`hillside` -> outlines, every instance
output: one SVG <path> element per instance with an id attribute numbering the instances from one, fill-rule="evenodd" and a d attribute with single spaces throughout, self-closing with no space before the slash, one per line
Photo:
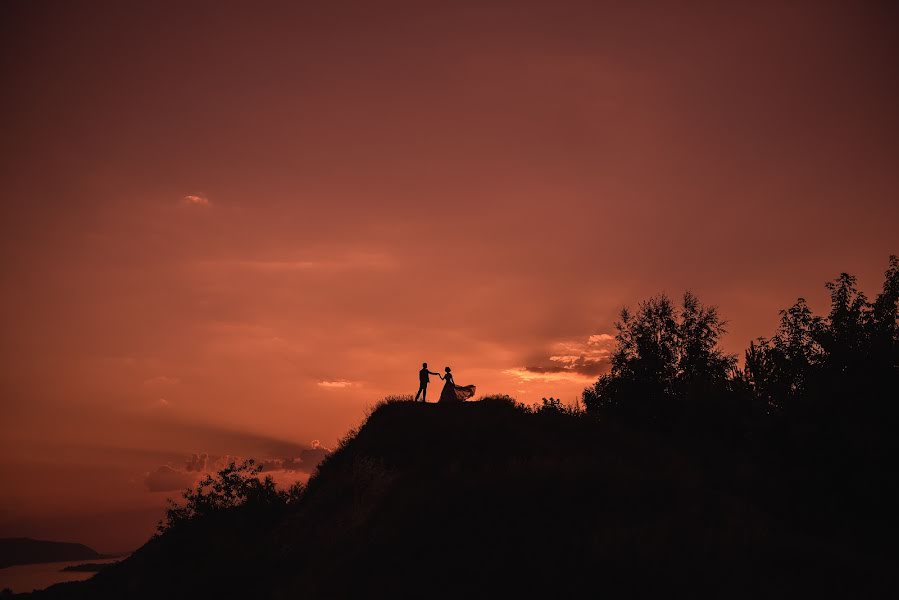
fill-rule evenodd
<path id="1" fill-rule="evenodd" d="M 82 544 L 62 542 L 36 540 L 29 538 L 2 538 L 0 542 L 0 568 L 16 565 L 62 561 L 103 558 L 94 550 Z"/>
<path id="2" fill-rule="evenodd" d="M 449 405 L 402 402 L 384 404 L 322 464 L 299 502 L 282 510 L 232 510 L 186 523 L 152 540 L 126 560 L 100 572 L 89 582 L 59 585 L 31 596 L 40 600 L 62 598 L 286 598 L 542 594 L 564 596 L 581 592 L 645 597 L 671 593 L 737 598 L 852 594 L 884 590 L 890 563 L 823 534 L 811 535 L 761 509 L 752 491 L 759 471 L 751 458 L 724 449 L 699 458 L 674 448 L 662 438 L 582 415 L 529 411 L 501 399 Z"/>

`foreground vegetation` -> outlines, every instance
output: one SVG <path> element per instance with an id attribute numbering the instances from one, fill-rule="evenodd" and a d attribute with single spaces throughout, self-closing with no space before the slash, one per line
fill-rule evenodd
<path id="1" fill-rule="evenodd" d="M 726 326 L 714 307 L 703 306 L 692 294 L 686 294 L 679 309 L 664 295 L 643 302 L 634 314 L 625 309 L 616 325 L 618 346 L 612 357 L 612 370 L 584 393 L 583 401 L 591 414 L 662 435 L 701 461 L 738 454 L 750 457 L 763 471 L 754 494 L 766 510 L 803 527 L 809 533 L 826 531 L 862 547 L 891 554 L 893 513 L 899 499 L 899 483 L 894 476 L 899 451 L 899 259 L 891 255 L 880 293 L 871 302 L 857 289 L 855 277 L 845 273 L 825 285 L 831 300 L 828 315 L 814 315 L 803 297 L 781 313 L 780 326 L 771 338 L 761 338 L 746 350 L 743 370 L 737 367 L 737 357 L 723 353 L 718 344 Z M 726 461 L 719 468 L 731 468 Z"/>

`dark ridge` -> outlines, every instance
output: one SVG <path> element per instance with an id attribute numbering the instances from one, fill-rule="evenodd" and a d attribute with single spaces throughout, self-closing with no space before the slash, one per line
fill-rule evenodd
<path id="1" fill-rule="evenodd" d="M 84 563 L 86 564 L 73 565 L 65 567 L 60 572 L 98 572 L 110 566 L 111 563 Z"/>
<path id="2" fill-rule="evenodd" d="M 668 438 L 583 414 L 528 410 L 504 398 L 454 405 L 390 402 L 376 408 L 365 424 L 324 461 L 298 501 L 278 507 L 241 506 L 182 522 L 155 538 L 124 561 L 111 565 L 86 582 L 61 584 L 27 596 L 38 599 L 113 598 L 296 598 L 508 596 L 512 595 L 653 597 L 685 594 L 692 597 L 882 596 L 894 584 L 891 559 L 842 543 L 825 532 L 814 536 L 760 508 L 751 485 L 761 467 L 735 450 L 716 456 L 714 466 L 673 445 Z"/>

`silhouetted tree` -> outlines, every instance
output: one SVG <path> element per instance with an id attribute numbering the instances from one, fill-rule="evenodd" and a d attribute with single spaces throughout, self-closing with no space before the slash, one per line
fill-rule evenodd
<path id="1" fill-rule="evenodd" d="M 266 510 L 275 507 L 283 507 L 300 499 L 304 490 L 302 483 L 296 482 L 287 490 L 278 490 L 271 476 L 259 477 L 264 467 L 256 464 L 252 458 L 238 465 L 233 461 L 214 476 L 208 475 L 194 487 L 183 492 L 184 505 L 169 500 L 165 522 L 160 522 L 157 528 L 161 533 L 182 523 L 214 514 L 225 510 L 243 507 L 251 509 Z"/>
<path id="2" fill-rule="evenodd" d="M 704 410 L 708 407 L 695 405 L 708 397 L 716 397 L 727 390 L 736 365 L 735 357 L 724 353 L 718 346 L 719 337 L 725 332 L 725 322 L 721 320 L 715 307 L 702 305 L 696 296 L 687 291 L 679 311 L 665 294 L 655 296 L 640 304 L 634 315 L 625 307 L 616 323 L 618 345 L 611 358 L 612 368 L 610 373 L 601 377 L 594 386 L 584 391 L 583 399 L 588 411 L 611 414 L 634 421 L 667 425 L 682 416 L 686 408 Z"/>
<path id="3" fill-rule="evenodd" d="M 895 344 L 899 336 L 899 257 L 894 255 L 890 257 L 889 266 L 884 275 L 884 280 L 882 291 L 878 296 L 871 309 L 871 325 L 873 334 L 879 343 Z"/>
<path id="4" fill-rule="evenodd" d="M 791 308 L 781 312 L 781 323 L 771 340 L 761 338 L 747 349 L 745 370 L 747 382 L 755 397 L 765 401 L 773 413 L 785 413 L 789 418 L 820 421 L 846 421 L 858 416 L 891 410 L 882 401 L 896 383 L 899 360 L 897 336 L 897 304 L 899 300 L 899 263 L 896 256 L 891 256 L 882 291 L 872 304 L 857 288 L 855 276 L 844 273 L 825 285 L 830 293 L 831 305 L 827 317 L 814 316 L 802 297 Z"/>
<path id="5" fill-rule="evenodd" d="M 745 357 L 745 370 L 751 389 L 773 411 L 781 409 L 804 395 L 810 379 L 812 368 L 821 363 L 823 350 L 819 342 L 823 325 L 821 318 L 813 315 L 804 298 L 799 298 L 793 306 L 780 312 L 781 321 L 775 334 L 770 340 L 763 338 L 750 344 Z"/>
<path id="6" fill-rule="evenodd" d="M 876 374 L 874 383 L 879 389 L 895 391 L 899 372 L 899 258 L 891 255 L 889 266 L 884 275 L 884 281 L 881 292 L 874 301 L 869 314 L 868 329 L 870 348 L 870 363 Z"/>

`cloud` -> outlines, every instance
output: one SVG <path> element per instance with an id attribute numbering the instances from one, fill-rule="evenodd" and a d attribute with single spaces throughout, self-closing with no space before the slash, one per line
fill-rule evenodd
<path id="1" fill-rule="evenodd" d="M 186 459 L 183 470 L 167 464 L 159 467 L 153 471 L 146 473 L 144 483 L 150 492 L 179 491 L 192 486 L 204 475 L 222 469 L 232 462 L 239 464 L 249 457 L 228 454 L 214 457 L 206 453 L 193 453 Z M 311 474 L 317 466 L 332 451 L 322 445 L 319 440 L 313 440 L 308 448 L 297 448 L 296 452 L 288 456 L 278 456 L 256 459 L 256 464 L 262 467 L 263 475 L 276 472 L 298 473 Z"/>
<path id="2" fill-rule="evenodd" d="M 144 380 L 142 384 L 149 387 L 158 386 L 164 386 L 177 385 L 182 381 L 179 378 L 166 376 L 167 375 L 160 375 Z"/>
<path id="3" fill-rule="evenodd" d="M 193 485 L 197 477 L 194 473 L 175 469 L 167 465 L 159 466 L 155 471 L 147 473 L 145 479 L 145 484 L 148 490 L 152 492 L 171 491 L 179 491 L 184 489 Z"/>
<path id="4" fill-rule="evenodd" d="M 300 455 L 303 467 L 309 472 L 321 462 L 331 451 L 331 450 L 322 446 L 319 440 L 313 440 L 310 448 L 302 451 Z"/>
<path id="5" fill-rule="evenodd" d="M 205 270 L 238 270 L 246 272 L 275 273 L 302 272 L 361 270 L 383 270 L 397 267 L 397 260 L 390 254 L 385 252 L 369 251 L 336 251 L 332 249 L 319 250 L 310 252 L 310 256 L 301 257 L 291 256 L 253 259 L 205 260 L 193 262 L 195 267 Z"/>
<path id="6" fill-rule="evenodd" d="M 612 335 L 601 333 L 591 335 L 584 341 L 561 341 L 553 344 L 548 355 L 534 364 L 507 370 L 503 373 L 516 377 L 521 382 L 536 381 L 591 381 L 609 371 L 611 354 L 615 345 L 615 339 Z"/>
<path id="7" fill-rule="evenodd" d="M 596 334 L 588 336 L 588 345 L 609 344 L 613 344 L 615 340 L 614 336 L 608 334 L 602 333 L 604 334 Z"/>
<path id="8" fill-rule="evenodd" d="M 339 380 L 329 381 L 326 380 L 317 382 L 317 386 L 327 389 L 343 389 L 351 387 L 358 385 L 357 383 L 345 380 Z"/>
<path id="9" fill-rule="evenodd" d="M 141 423 L 155 431 L 166 433 L 165 441 L 159 442 L 171 445 L 174 440 L 190 440 L 191 446 L 183 450 L 181 455 L 187 457 L 195 449 L 200 448 L 207 452 L 210 459 L 230 454 L 247 457 L 274 456 L 297 456 L 309 445 L 292 440 L 281 438 L 262 433 L 243 430 L 197 421 L 186 421 L 174 414 L 162 411 L 141 418 Z"/>
<path id="10" fill-rule="evenodd" d="M 186 195 L 187 196 L 182 197 L 181 201 L 183 205 L 189 206 L 206 207 L 210 207 L 211 203 L 209 199 L 203 195 L 196 194 Z"/>
<path id="11" fill-rule="evenodd" d="M 291 457 L 287 458 L 270 458 L 258 460 L 257 465 L 261 467 L 264 473 L 267 473 L 281 471 L 305 471 L 302 467 L 302 460 L 298 457 Z"/>
<path id="12" fill-rule="evenodd" d="M 258 461 L 263 467 L 263 472 L 282 471 L 297 471 L 307 473 L 311 473 L 315 468 L 331 451 L 330 449 L 322 446 L 319 440 L 313 440 L 310 447 L 300 451 L 299 456 L 279 458 L 269 458 Z"/>
<path id="13" fill-rule="evenodd" d="M 193 453 L 187 461 L 185 465 L 185 470 L 189 472 L 206 472 L 208 461 L 208 454 L 204 453 L 199 453 L 201 454 Z"/>
<path id="14" fill-rule="evenodd" d="M 154 450 L 150 453 L 143 449 L 136 455 L 144 466 L 137 473 L 145 488 L 151 492 L 181 491 L 194 485 L 207 474 L 213 475 L 232 461 L 238 464 L 251 457 L 264 466 L 264 474 L 272 473 L 279 484 L 285 481 L 302 479 L 314 472 L 318 464 L 331 452 L 319 440 L 303 441 L 280 438 L 262 433 L 232 429 L 204 422 L 186 421 L 169 411 L 141 414 L 140 423 L 154 432 L 165 433 L 164 437 L 154 438 L 155 448 L 168 447 L 167 451 Z M 139 450 L 115 446 L 116 455 L 130 456 Z M 183 449 L 182 444 L 188 439 L 193 446 Z M 108 447 L 102 446 L 104 453 Z"/>
<path id="15" fill-rule="evenodd" d="M 591 382 L 596 379 L 594 377 L 568 371 L 556 370 L 552 371 L 546 370 L 540 370 L 540 367 L 519 367 L 505 370 L 502 373 L 515 377 L 519 383 L 527 383 L 536 381 L 543 382 L 556 382 L 563 381 L 587 383 Z M 522 394 L 525 390 L 519 390 Z"/>

